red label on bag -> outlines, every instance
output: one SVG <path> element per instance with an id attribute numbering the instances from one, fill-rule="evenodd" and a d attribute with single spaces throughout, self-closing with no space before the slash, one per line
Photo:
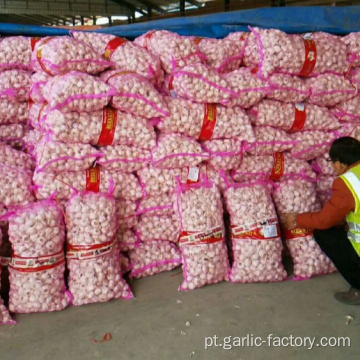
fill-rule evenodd
<path id="1" fill-rule="evenodd" d="M 74 246 L 69 244 L 67 246 L 66 257 L 67 259 L 84 260 L 91 259 L 106 255 L 110 253 L 114 250 L 115 246 L 115 241 L 107 241 L 109 242 L 93 245 L 78 245 Z"/>
<path id="2" fill-rule="evenodd" d="M 100 180 L 101 182 L 100 175 L 100 168 L 97 166 L 93 167 L 92 167 L 86 170 L 86 191 L 97 192 L 101 191 L 100 190 Z"/>
<path id="3" fill-rule="evenodd" d="M 4 257 L 0 256 L 0 270 L 2 266 L 3 267 L 4 267 L 8 266 L 11 260 L 12 259 L 8 257 Z"/>
<path id="4" fill-rule="evenodd" d="M 31 51 L 34 51 L 36 44 L 36 43 L 40 41 L 42 39 L 39 37 L 35 37 L 30 39 Z"/>
<path id="5" fill-rule="evenodd" d="M 106 45 L 104 54 L 103 55 L 106 60 L 111 60 L 111 58 L 113 54 L 118 47 L 123 45 L 128 42 L 128 40 L 124 38 L 121 38 L 117 37 L 113 39 Z"/>
<path id="6" fill-rule="evenodd" d="M 231 226 L 232 236 L 233 239 L 240 239 L 267 240 L 276 238 L 280 236 L 280 229 L 277 218 L 273 218 L 262 222 L 257 222 L 249 225 L 245 225 L 239 226 L 233 225 Z"/>
<path id="7" fill-rule="evenodd" d="M 284 155 L 283 153 L 274 153 L 273 156 L 273 166 L 270 177 L 270 180 L 277 181 L 279 181 L 282 176 L 283 176 L 284 170 L 284 164 L 285 160 Z"/>
<path id="8" fill-rule="evenodd" d="M 210 244 L 223 241 L 224 239 L 224 231 L 223 226 L 218 226 L 213 228 L 206 231 L 194 232 L 182 231 L 179 238 L 179 245 L 182 246 L 186 245 L 187 246 L 194 246 L 199 245 Z"/>
<path id="9" fill-rule="evenodd" d="M 40 122 L 42 113 L 47 105 L 47 103 L 44 103 L 41 108 L 38 115 L 38 120 L 37 118 L 38 123 Z"/>
<path id="10" fill-rule="evenodd" d="M 308 236 L 312 236 L 314 232 L 309 229 L 303 228 L 296 228 L 291 230 L 285 229 L 284 229 L 283 233 L 286 241 L 287 240 L 291 240 Z"/>
<path id="11" fill-rule="evenodd" d="M 168 86 L 169 90 L 169 91 L 173 90 L 173 84 L 174 76 L 173 76 L 169 78 Z"/>
<path id="12" fill-rule="evenodd" d="M 143 47 L 147 49 L 148 51 L 149 42 L 152 36 L 154 35 L 155 31 L 156 30 L 152 31 L 146 34 L 144 38 L 144 40 Z"/>
<path id="13" fill-rule="evenodd" d="M 60 265 L 65 263 L 65 257 L 62 250 L 55 254 L 47 256 L 37 257 L 21 257 L 14 254 L 12 256 L 9 266 L 17 271 L 24 272 L 36 272 L 48 270 L 56 267 Z"/>
<path id="14" fill-rule="evenodd" d="M 249 35 L 251 33 L 245 33 L 247 32 L 243 33 L 240 37 L 240 40 L 243 41 L 245 41 Z"/>
<path id="15" fill-rule="evenodd" d="M 36 57 L 40 66 L 44 72 L 51 76 L 53 76 L 53 74 L 47 68 L 43 62 L 42 59 L 41 46 L 45 45 L 46 44 L 53 39 L 55 38 L 53 37 L 49 37 L 48 39 L 44 40 L 40 46 L 38 48 L 36 53 Z"/>
<path id="16" fill-rule="evenodd" d="M 292 133 L 300 131 L 304 128 L 306 120 L 306 113 L 305 104 L 303 103 L 299 103 L 295 104 L 295 117 L 294 122 L 290 130 L 289 129 L 289 133 Z"/>
<path id="17" fill-rule="evenodd" d="M 34 100 L 33 102 L 30 98 L 28 101 L 28 111 L 29 109 L 29 112 L 34 104 Z"/>
<path id="18" fill-rule="evenodd" d="M 196 37 L 194 40 L 194 44 L 196 45 L 200 45 L 199 44 L 203 39 L 203 37 Z"/>
<path id="19" fill-rule="evenodd" d="M 204 118 L 202 128 L 199 135 L 198 140 L 203 141 L 211 140 L 216 123 L 217 109 L 215 104 L 204 104 Z"/>
<path id="20" fill-rule="evenodd" d="M 106 106 L 103 110 L 103 118 L 102 129 L 98 139 L 97 146 L 105 146 L 112 145 L 114 138 L 116 128 L 117 120 L 117 111 L 114 109 L 107 107 Z"/>
<path id="21" fill-rule="evenodd" d="M 316 65 L 317 56 L 317 52 L 316 45 L 314 40 L 309 39 L 307 35 L 305 35 L 303 39 L 305 47 L 305 57 L 303 66 L 299 74 L 299 76 L 307 77 L 311 74 L 314 69 Z"/>

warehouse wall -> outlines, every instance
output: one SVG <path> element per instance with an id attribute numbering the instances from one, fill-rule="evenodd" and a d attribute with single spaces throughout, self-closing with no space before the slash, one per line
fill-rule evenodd
<path id="1" fill-rule="evenodd" d="M 119 14 L 124 15 L 131 15 L 131 11 L 127 8 L 120 5 L 110 0 L 38 0 L 34 1 L 14 0 L 0 0 L 0 14 L 39 14 L 40 10 L 42 15 L 84 15 L 82 16 L 102 15 L 107 16 Z"/>

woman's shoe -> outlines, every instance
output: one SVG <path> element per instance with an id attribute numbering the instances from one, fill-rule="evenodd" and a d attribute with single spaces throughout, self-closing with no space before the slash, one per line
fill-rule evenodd
<path id="1" fill-rule="evenodd" d="M 337 292 L 334 294 L 334 298 L 340 302 L 349 305 L 360 305 L 360 290 L 359 290 L 352 287 L 346 292 Z"/>

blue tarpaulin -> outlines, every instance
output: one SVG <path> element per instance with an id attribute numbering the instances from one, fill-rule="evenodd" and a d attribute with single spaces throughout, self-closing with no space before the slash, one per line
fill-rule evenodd
<path id="1" fill-rule="evenodd" d="M 182 35 L 188 35 L 219 38 L 227 36 L 230 32 L 247 30 L 247 25 L 265 28 L 276 28 L 291 33 L 297 33 L 313 31 L 323 31 L 336 34 L 345 34 L 352 32 L 360 31 L 360 6 L 334 7 L 316 7 L 289 7 L 265 8 L 237 11 L 200 16 L 174 18 L 117 26 L 96 30 L 97 32 L 108 33 L 132 39 L 150 30 L 157 29 L 166 29 Z M 69 34 L 69 30 L 38 26 L 0 23 L 0 35 L 54 36 Z"/>

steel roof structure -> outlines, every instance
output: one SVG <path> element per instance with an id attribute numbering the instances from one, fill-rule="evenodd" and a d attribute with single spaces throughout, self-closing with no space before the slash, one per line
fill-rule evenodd
<path id="1" fill-rule="evenodd" d="M 339 6 L 358 5 L 360 1 L 324 0 L 0 0 L 0 22 L 37 25 L 58 26 L 98 25 L 105 26 L 147 21 L 182 16 L 195 16 L 227 11 L 266 7 L 298 6 L 321 5 Z"/>

